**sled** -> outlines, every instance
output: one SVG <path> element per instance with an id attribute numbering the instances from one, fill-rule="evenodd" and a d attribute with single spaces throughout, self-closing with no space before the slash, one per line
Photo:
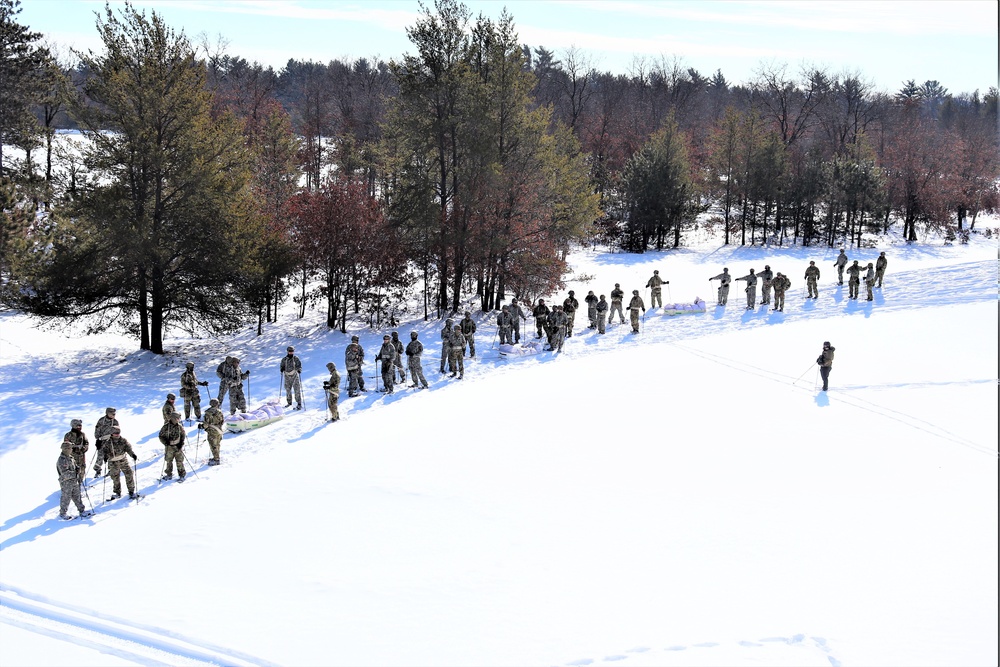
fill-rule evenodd
<path id="1" fill-rule="evenodd" d="M 499 349 L 500 357 L 510 357 L 529 356 L 538 354 L 543 351 L 543 344 L 541 341 L 533 340 L 518 344 L 500 344 Z"/>
<path id="2" fill-rule="evenodd" d="M 696 297 L 693 303 L 688 304 L 684 303 L 666 304 L 663 307 L 663 313 L 667 315 L 702 314 L 706 312 L 707 308 L 706 302 L 698 297 Z"/>
<path id="3" fill-rule="evenodd" d="M 243 432 L 256 429 L 278 421 L 284 418 L 284 411 L 279 401 L 275 400 L 267 402 L 252 412 L 238 413 L 225 417 L 225 428 L 230 432 Z"/>

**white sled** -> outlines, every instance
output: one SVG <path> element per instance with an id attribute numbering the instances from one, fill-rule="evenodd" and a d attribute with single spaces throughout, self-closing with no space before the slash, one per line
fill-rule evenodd
<path id="1" fill-rule="evenodd" d="M 707 305 L 705 301 L 700 299 L 700 297 L 696 297 L 693 303 L 688 304 L 684 303 L 666 304 L 663 307 L 663 313 L 667 315 L 700 314 L 705 313 L 707 309 Z"/>
<path id="2" fill-rule="evenodd" d="M 500 355 L 505 357 L 510 356 L 529 356 L 538 354 L 543 351 L 543 346 L 542 342 L 534 340 L 515 345 L 509 344 L 500 344 L 499 349 Z"/>
<path id="3" fill-rule="evenodd" d="M 225 418 L 225 424 L 228 431 L 233 432 L 242 432 L 256 429 L 283 419 L 284 411 L 279 400 L 273 400 L 263 404 L 262 406 L 251 412 L 231 414 Z"/>

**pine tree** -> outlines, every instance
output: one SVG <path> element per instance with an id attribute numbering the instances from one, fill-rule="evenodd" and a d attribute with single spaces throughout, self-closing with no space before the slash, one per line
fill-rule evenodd
<path id="1" fill-rule="evenodd" d="M 18 23 L 16 18 L 20 11 L 20 0 L 0 0 L 0 177 L 4 174 L 3 145 L 20 145 L 38 133 L 38 125 L 32 114 L 32 108 L 45 94 L 45 82 L 41 74 L 49 54 L 45 48 L 35 44 L 41 36 Z"/>

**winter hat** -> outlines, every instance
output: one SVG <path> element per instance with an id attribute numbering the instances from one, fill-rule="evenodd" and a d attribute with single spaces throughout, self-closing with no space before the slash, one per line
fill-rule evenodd
<path id="1" fill-rule="evenodd" d="M 331 371 L 335 370 L 335 366 L 334 362 L 328 362 L 326 365 L 327 369 Z"/>
<path id="2" fill-rule="evenodd" d="M 61 445 L 61 449 L 62 453 L 66 453 L 71 452 L 72 448 L 72 444 L 68 441 L 64 441 Z"/>
<path id="3" fill-rule="evenodd" d="M 355 335 L 351 337 L 351 341 L 354 342 L 359 342 L 359 337 L 356 335 Z"/>
<path id="4" fill-rule="evenodd" d="M 174 412 L 170 414 L 168 418 L 173 421 L 179 421 L 181 416 L 178 412 Z"/>
<path id="5" fill-rule="evenodd" d="M 186 364 L 186 368 L 190 368 L 188 369 L 194 368 L 195 364 L 192 362 L 187 362 Z"/>
<path id="6" fill-rule="evenodd" d="M 80 427 L 82 428 L 83 423 L 82 420 L 78 419 L 74 419 L 72 420 L 71 421 L 71 428 L 75 428 Z"/>
<path id="7" fill-rule="evenodd" d="M 166 397 L 167 400 L 174 400 L 176 399 L 176 395 L 172 393 L 168 393 Z"/>
<path id="8" fill-rule="evenodd" d="M 209 405 L 212 407 L 216 407 L 219 405 L 219 401 L 217 399 L 213 398 L 209 400 Z"/>
<path id="9" fill-rule="evenodd" d="M 414 331 L 410 332 L 411 339 L 417 339 L 418 335 L 418 332 Z"/>
<path id="10" fill-rule="evenodd" d="M 285 350 L 289 353 L 293 353 L 294 351 L 294 347 L 292 346 L 288 346 Z"/>
<path id="11" fill-rule="evenodd" d="M 112 414 L 116 413 L 116 408 L 112 407 L 108 407 L 107 409 L 106 407 L 106 414 Z"/>
<path id="12" fill-rule="evenodd" d="M 114 435 L 119 435 L 121 434 L 121 430 L 120 428 L 116 426 L 111 429 L 111 434 Z"/>

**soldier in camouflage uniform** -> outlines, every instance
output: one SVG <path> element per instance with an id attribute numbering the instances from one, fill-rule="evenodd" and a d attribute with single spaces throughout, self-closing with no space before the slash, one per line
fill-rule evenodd
<path id="1" fill-rule="evenodd" d="M 557 306 L 549 318 L 549 322 L 551 333 L 549 344 L 550 350 L 561 352 L 563 347 L 564 341 L 567 336 L 567 330 L 570 325 L 570 317 L 566 313 L 564 307 Z"/>
<path id="2" fill-rule="evenodd" d="M 447 318 L 440 334 L 442 347 L 441 351 L 440 368 L 440 373 L 444 374 L 446 361 L 450 364 L 451 352 L 451 339 L 453 324 L 453 319 Z"/>
<path id="3" fill-rule="evenodd" d="M 340 376 L 333 362 L 329 362 L 326 366 L 331 375 L 329 379 L 323 383 L 324 390 L 326 394 L 328 407 L 331 415 L 330 421 L 334 422 L 339 420 L 338 404 Z"/>
<path id="4" fill-rule="evenodd" d="M 639 333 L 639 311 L 641 310 L 644 315 L 646 309 L 643 301 L 639 295 L 639 290 L 633 290 L 633 295 L 629 305 L 630 313 L 630 318 L 633 334 Z"/>
<path id="5" fill-rule="evenodd" d="M 754 269 L 750 269 L 749 275 L 735 279 L 738 281 L 743 280 L 748 284 L 745 290 L 747 297 L 747 303 L 746 310 L 752 310 L 755 308 L 757 276 L 755 274 Z"/>
<path id="6" fill-rule="evenodd" d="M 452 329 L 449 339 L 450 350 L 449 363 L 450 377 L 454 378 L 457 374 L 459 379 L 464 378 L 465 337 L 459 324 L 455 324 Z"/>
<path id="7" fill-rule="evenodd" d="M 381 375 L 384 386 L 382 391 L 388 394 L 392 394 L 394 385 L 395 373 L 396 349 L 392 343 L 389 335 L 383 336 L 383 344 L 375 358 L 376 361 L 381 361 Z"/>
<path id="8" fill-rule="evenodd" d="M 471 312 L 465 312 L 464 318 L 460 322 L 461 330 L 465 339 L 465 341 L 469 348 L 470 358 L 475 358 L 475 343 L 474 336 L 477 329 L 476 324 L 471 318 Z"/>
<path id="9" fill-rule="evenodd" d="M 550 313 L 549 309 L 545 304 L 543 299 L 539 299 L 537 304 L 532 311 L 536 326 L 536 338 L 542 338 L 543 333 L 547 328 L 547 320 Z"/>
<path id="10" fill-rule="evenodd" d="M 654 274 L 647 282 L 646 287 L 651 289 L 651 308 L 662 307 L 662 284 L 670 282 L 668 281 L 664 281 L 660 278 L 658 270 L 654 270 Z"/>
<path id="11" fill-rule="evenodd" d="M 282 377 L 286 394 L 286 403 L 285 407 L 291 407 L 293 398 L 293 391 L 296 405 L 295 409 L 298 410 L 302 407 L 301 384 L 301 378 L 302 364 L 300 359 L 295 355 L 293 346 L 286 347 L 286 356 L 280 361 L 279 370 Z"/>
<path id="12" fill-rule="evenodd" d="M 240 360 L 236 357 L 231 357 L 231 361 L 227 366 L 225 373 L 227 379 L 229 383 L 229 402 L 230 414 L 235 414 L 235 411 L 246 412 L 247 408 L 247 404 L 242 385 L 242 381 L 247 379 L 250 375 L 250 370 L 243 372 L 240 368 Z"/>
<path id="13" fill-rule="evenodd" d="M 845 249 L 841 248 L 838 256 L 834 264 L 838 272 L 838 284 L 843 286 L 843 275 L 848 262 L 848 258 L 845 252 Z"/>
<path id="14" fill-rule="evenodd" d="M 170 480 L 173 476 L 173 468 L 175 461 L 180 481 L 186 477 L 183 448 L 187 436 L 179 421 L 180 417 L 179 413 L 173 413 L 166 424 L 161 427 L 158 437 L 165 448 L 164 458 L 165 470 L 162 480 Z"/>
<path id="15" fill-rule="evenodd" d="M 567 298 L 564 302 L 561 311 L 566 317 L 564 333 L 564 337 L 572 337 L 576 313 L 579 309 L 579 301 L 574 297 L 575 292 L 571 289 Z"/>
<path id="16" fill-rule="evenodd" d="M 820 269 L 815 265 L 815 261 L 811 261 L 805 272 L 804 278 L 806 281 L 808 292 L 807 298 L 818 299 L 818 281 L 820 277 Z"/>
<path id="17" fill-rule="evenodd" d="M 762 282 L 762 300 L 759 305 L 770 304 L 773 279 L 774 274 L 769 265 L 765 265 L 764 270 L 758 275 Z"/>
<path id="18" fill-rule="evenodd" d="M 611 305 L 610 312 L 608 316 L 609 323 L 613 320 L 616 310 L 619 316 L 621 325 L 625 323 L 625 319 L 622 308 L 624 293 L 621 289 L 619 283 L 616 283 L 614 288 L 611 292 Z"/>
<path id="19" fill-rule="evenodd" d="M 720 285 L 718 289 L 718 305 L 723 306 L 727 305 L 729 289 L 730 289 L 731 276 L 728 272 L 728 268 L 724 268 L 722 273 L 710 278 L 709 280 L 720 280 Z"/>
<path id="20" fill-rule="evenodd" d="M 97 451 L 94 468 L 95 477 L 99 477 L 101 473 L 103 459 L 100 453 L 104 445 L 110 439 L 112 428 L 120 425 L 115 417 L 116 413 L 116 409 L 112 407 L 108 407 L 104 416 L 99 419 L 95 426 L 95 448 Z"/>
<path id="21" fill-rule="evenodd" d="M 849 277 L 849 299 L 857 300 L 858 296 L 860 281 L 859 273 L 864 269 L 859 265 L 858 260 L 854 260 L 852 265 L 847 270 Z"/>
<path id="22" fill-rule="evenodd" d="M 880 254 L 875 264 L 875 277 L 876 283 L 875 287 L 881 288 L 887 264 L 887 259 L 883 250 Z"/>
<path id="23" fill-rule="evenodd" d="M 360 392 L 366 391 L 364 384 L 363 371 L 364 355 L 364 351 L 359 342 L 359 337 L 355 335 L 351 337 L 351 342 L 345 350 L 345 365 L 348 375 L 349 386 L 348 389 L 348 397 L 354 397 Z"/>
<path id="24" fill-rule="evenodd" d="M 606 320 L 608 309 L 608 303 L 605 298 L 605 295 L 601 294 L 595 308 L 597 319 L 597 329 L 599 334 L 605 334 L 606 330 Z"/>
<path id="25" fill-rule="evenodd" d="M 785 301 L 785 292 L 790 287 L 791 283 L 788 278 L 779 271 L 773 279 L 774 297 L 774 306 L 772 310 L 782 312 Z"/>
<path id="26" fill-rule="evenodd" d="M 67 513 L 70 501 L 74 503 L 80 516 L 86 516 L 87 512 L 82 501 L 80 489 L 82 471 L 77 465 L 73 450 L 73 444 L 66 440 L 62 445 L 60 455 L 57 460 L 57 471 L 61 492 L 59 518 L 66 520 L 72 518 Z"/>
<path id="27" fill-rule="evenodd" d="M 513 334 L 513 343 L 515 344 L 519 343 L 520 337 L 520 330 L 521 320 L 526 320 L 526 316 L 518 303 L 516 298 L 512 298 L 510 306 L 510 313 L 512 318 Z"/>
<path id="28" fill-rule="evenodd" d="M 121 429 L 116 426 L 111 428 L 111 435 L 101 450 L 101 455 L 108 464 L 108 476 L 112 478 L 113 488 L 112 499 L 120 497 L 121 493 L 120 473 L 124 474 L 130 498 L 136 498 L 135 481 L 131 467 L 126 460 L 127 455 L 135 461 L 137 457 L 130 443 L 120 435 Z"/>
<path id="29" fill-rule="evenodd" d="M 64 436 L 64 444 L 68 442 L 72 447 L 72 454 L 75 461 L 80 482 L 84 481 L 86 468 L 86 453 L 89 449 L 89 443 L 82 429 L 83 424 L 82 420 L 74 419 L 71 422 L 71 429 Z"/>
<path id="30" fill-rule="evenodd" d="M 864 280 L 866 287 L 868 301 L 873 301 L 873 289 L 875 282 L 875 275 L 873 263 L 867 263 L 867 271 Z"/>
<path id="31" fill-rule="evenodd" d="M 207 386 L 210 384 L 206 381 L 199 381 L 194 371 L 195 365 L 193 362 L 186 362 L 186 370 L 181 376 L 181 384 L 180 393 L 184 406 L 184 416 L 186 420 L 191 418 L 191 412 L 193 407 L 195 418 L 201 419 L 200 396 L 199 386 Z"/>
<path id="32" fill-rule="evenodd" d="M 226 377 L 226 372 L 232 358 L 231 356 L 226 356 L 225 361 L 219 364 L 216 369 L 216 374 L 220 381 L 217 399 L 221 407 L 224 398 L 227 394 L 230 387 L 229 382 Z"/>
<path id="33" fill-rule="evenodd" d="M 214 398 L 210 400 L 210 407 L 205 411 L 203 421 L 199 428 L 204 428 L 212 456 L 207 465 L 219 465 L 220 461 L 220 447 L 222 438 L 225 419 L 223 413 L 219 407 L 219 401 Z"/>
<path id="34" fill-rule="evenodd" d="M 418 334 L 415 330 L 410 333 L 411 339 L 405 349 L 411 376 L 413 383 L 410 387 L 417 388 L 419 382 L 419 386 L 425 389 L 429 387 L 422 371 L 422 363 L 421 358 L 423 350 L 423 345 L 418 339 Z"/>
<path id="35" fill-rule="evenodd" d="M 511 314 L 507 305 L 503 305 L 501 311 L 497 317 L 497 321 L 498 333 L 500 345 L 507 344 L 513 344 L 512 335 L 513 320 Z"/>
<path id="36" fill-rule="evenodd" d="M 404 347 L 398 336 L 398 332 L 394 331 L 391 334 L 391 341 L 396 351 L 395 364 L 395 369 L 399 376 L 399 382 L 404 385 L 406 381 L 406 374 L 403 366 L 402 359 L 404 352 Z"/>
<path id="37" fill-rule="evenodd" d="M 172 393 L 167 393 L 165 404 L 161 407 L 161 411 L 164 423 L 168 422 L 170 415 L 176 412 L 175 404 L 176 400 L 176 395 Z"/>
<path id="38" fill-rule="evenodd" d="M 591 289 L 585 299 L 588 309 L 588 319 L 589 321 L 588 328 L 593 329 L 597 329 L 597 311 L 596 309 L 598 298 Z"/>

